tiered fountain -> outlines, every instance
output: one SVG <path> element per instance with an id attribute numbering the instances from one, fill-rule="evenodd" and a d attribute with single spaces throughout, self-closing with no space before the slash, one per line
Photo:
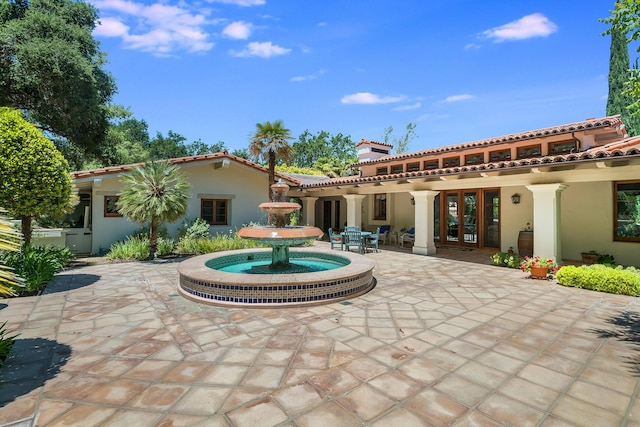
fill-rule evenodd
<path id="1" fill-rule="evenodd" d="M 338 255 L 330 251 L 320 252 L 311 248 L 305 248 L 290 252 L 289 247 L 302 245 L 321 236 L 323 232 L 318 227 L 302 226 L 285 226 L 286 215 L 301 209 L 299 204 L 285 201 L 289 186 L 283 183 L 276 183 L 272 187 L 274 201 L 260 204 L 259 208 L 275 218 L 275 226 L 244 227 L 236 233 L 240 237 L 257 241 L 272 247 L 271 251 L 252 249 L 222 252 L 194 257 L 182 262 L 177 269 L 180 275 L 179 292 L 186 298 L 209 304 L 260 307 L 324 304 L 354 297 L 372 289 L 375 283 L 372 273 L 375 263 L 364 256 L 343 251 Z"/>

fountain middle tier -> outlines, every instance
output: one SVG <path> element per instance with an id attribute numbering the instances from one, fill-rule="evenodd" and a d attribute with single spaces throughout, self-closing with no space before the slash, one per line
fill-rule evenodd
<path id="1" fill-rule="evenodd" d="M 289 260 L 289 246 L 298 246 L 323 235 L 323 231 L 316 227 L 304 226 L 288 226 L 284 227 L 262 226 L 255 226 L 253 227 L 245 227 L 239 230 L 237 234 L 240 238 L 250 239 L 272 247 L 272 261 L 269 267 L 272 270 L 287 270 L 296 271 L 292 266 Z"/>

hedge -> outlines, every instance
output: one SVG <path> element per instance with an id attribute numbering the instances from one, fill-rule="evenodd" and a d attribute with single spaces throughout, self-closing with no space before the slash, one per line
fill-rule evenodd
<path id="1" fill-rule="evenodd" d="M 632 267 L 624 268 L 619 266 L 614 268 L 604 265 L 596 264 L 594 265 L 584 265 L 579 267 L 573 266 L 564 266 L 557 272 L 556 276 L 558 283 L 564 286 L 580 288 L 609 293 L 636 296 L 640 296 L 640 271 Z"/>

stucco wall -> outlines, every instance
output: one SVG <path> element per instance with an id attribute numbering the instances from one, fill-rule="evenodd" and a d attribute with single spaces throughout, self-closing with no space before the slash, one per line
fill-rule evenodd
<path id="1" fill-rule="evenodd" d="M 224 196 L 230 198 L 229 209 L 229 225 L 210 227 L 210 234 L 227 233 L 253 221 L 266 222 L 266 215 L 257 208 L 259 204 L 266 201 L 268 197 L 267 188 L 268 178 L 266 174 L 248 167 L 240 166 L 232 163 L 229 167 L 215 169 L 211 163 L 188 164 L 182 168 L 182 172 L 186 174 L 191 185 L 191 198 L 188 203 L 188 211 L 184 218 L 173 224 L 166 224 L 170 235 L 175 236 L 180 225 L 183 220 L 191 220 L 200 217 L 200 199 L 196 196 Z M 93 188 L 92 213 L 93 217 L 92 232 L 92 253 L 99 253 L 107 249 L 115 242 L 121 240 L 141 227 L 123 217 L 104 217 L 104 195 L 117 195 L 122 187 L 118 177 L 102 177 L 101 186 Z"/>
<path id="2" fill-rule="evenodd" d="M 518 253 L 518 242 L 519 232 L 527 227 L 527 223 L 533 228 L 533 194 L 524 186 L 511 186 L 507 187 L 502 187 L 500 191 L 501 209 L 500 215 L 501 225 L 501 250 L 506 252 L 511 246 Z M 511 196 L 516 193 L 520 195 L 520 203 L 516 205 L 512 203 Z"/>
<path id="3" fill-rule="evenodd" d="M 625 265 L 640 265 L 640 244 L 628 242 L 613 241 L 613 218 L 614 214 L 613 199 L 613 187 L 612 182 L 573 183 L 562 192 L 562 254 L 564 260 L 581 260 L 581 253 L 594 250 L 602 254 L 613 254 L 617 263 Z"/>

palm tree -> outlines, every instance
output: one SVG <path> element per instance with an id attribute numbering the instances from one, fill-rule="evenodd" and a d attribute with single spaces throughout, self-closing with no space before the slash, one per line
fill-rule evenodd
<path id="1" fill-rule="evenodd" d="M 175 222 L 186 213 L 190 187 L 185 175 L 181 173 L 178 167 L 167 162 L 151 162 L 132 170 L 129 175 L 125 175 L 122 179 L 124 186 L 118 201 L 118 209 L 120 213 L 133 221 L 143 225 L 150 222 L 150 234 L 149 239 L 150 251 L 149 258 L 153 258 L 157 249 L 158 227 L 163 222 Z"/>
<path id="2" fill-rule="evenodd" d="M 273 196 L 271 191 L 271 187 L 275 182 L 275 172 L 276 160 L 278 159 L 285 163 L 290 161 L 293 153 L 292 147 L 289 145 L 288 140 L 293 139 L 290 134 L 290 130 L 284 127 L 284 122 L 281 120 L 277 120 L 272 123 L 268 122 L 256 124 L 256 131 L 250 142 L 249 149 L 251 155 L 268 162 L 268 175 L 269 187 L 268 192 L 269 196 L 268 200 L 273 202 Z"/>
<path id="3" fill-rule="evenodd" d="M 19 231 L 13 227 L 6 217 L 0 214 L 0 250 L 11 251 L 17 251 L 20 249 L 21 235 Z M 15 275 L 9 268 L 4 265 L 0 265 L 0 294 L 8 295 L 12 295 L 13 293 L 11 286 L 21 283 L 22 279 Z M 0 213 L 7 212 L 0 208 Z"/>

